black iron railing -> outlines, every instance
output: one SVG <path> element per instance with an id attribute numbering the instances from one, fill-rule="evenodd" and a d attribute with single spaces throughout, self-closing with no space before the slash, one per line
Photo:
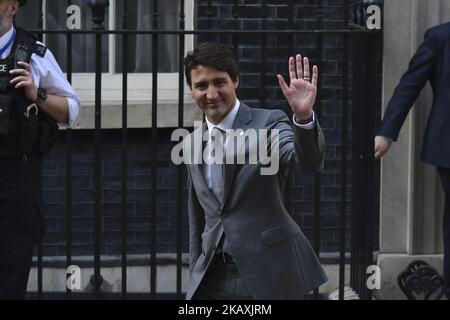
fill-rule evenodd
<path id="1" fill-rule="evenodd" d="M 341 114 L 336 117 L 340 120 L 340 148 L 338 157 L 340 161 L 339 252 L 339 297 L 343 298 L 345 279 L 346 252 L 351 251 L 351 287 L 364 299 L 370 299 L 371 293 L 366 287 L 366 268 L 373 263 L 373 222 L 375 214 L 373 204 L 375 164 L 373 158 L 373 142 L 375 118 L 375 111 L 378 107 L 375 88 L 378 74 L 372 68 L 378 54 L 374 45 L 381 42 L 381 32 L 347 28 L 350 23 L 351 1 L 343 0 L 343 29 L 325 29 L 323 21 L 323 1 L 317 0 L 316 29 L 294 29 L 294 1 L 287 0 L 286 4 L 290 13 L 284 31 L 267 28 L 267 4 L 262 0 L 261 30 L 243 30 L 239 26 L 239 1 L 234 1 L 233 14 L 235 30 L 185 30 L 185 0 L 179 0 L 179 30 L 159 30 L 158 1 L 153 1 L 153 30 L 128 30 L 128 2 L 123 2 L 122 30 L 107 30 L 104 26 L 105 12 L 108 2 L 91 0 L 87 3 L 92 10 L 93 30 L 43 30 L 43 12 L 38 14 L 40 29 L 30 31 L 40 34 L 65 34 L 67 43 L 67 78 L 72 81 L 72 38 L 74 34 L 95 35 L 95 127 L 94 132 L 95 156 L 94 275 L 94 294 L 88 297 L 103 298 L 100 288 L 101 252 L 102 244 L 101 229 L 102 209 L 101 202 L 102 178 L 101 165 L 102 129 L 101 125 L 102 87 L 102 38 L 112 34 L 122 38 L 122 83 L 121 174 L 121 263 L 122 273 L 121 294 L 123 298 L 132 297 L 127 291 L 127 193 L 128 97 L 128 72 L 129 38 L 134 35 L 146 35 L 152 38 L 152 50 L 149 54 L 153 65 L 151 100 L 151 178 L 150 275 L 150 292 L 142 294 L 148 298 L 157 298 L 157 263 L 156 254 L 158 201 L 157 196 L 158 104 L 158 47 L 162 35 L 174 35 L 178 37 L 178 127 L 184 127 L 184 87 L 183 60 L 187 35 L 210 38 L 227 35 L 235 53 L 239 51 L 241 41 L 246 37 L 260 38 L 260 106 L 266 105 L 266 76 L 268 72 L 267 61 L 268 39 L 273 36 L 285 36 L 288 40 L 288 49 L 291 55 L 296 49 L 295 40 L 298 35 L 308 35 L 316 37 L 315 62 L 320 67 L 324 60 L 324 36 L 337 37 L 342 44 L 342 74 L 340 78 L 340 90 Z M 177 265 L 176 298 L 182 298 L 183 194 L 185 182 L 183 169 L 180 165 L 177 170 L 176 207 L 176 261 Z M 66 136 L 66 233 L 66 266 L 72 265 L 72 148 L 72 132 L 68 128 Z M 321 193 L 321 174 L 317 173 L 313 180 L 314 225 L 312 243 L 317 254 L 321 253 Z M 38 255 L 38 299 L 43 297 L 42 250 L 39 246 Z M 320 89 L 315 110 L 320 119 L 323 110 L 323 97 Z M 351 171 L 351 209 L 348 205 L 348 175 Z M 347 234 L 347 214 L 351 211 L 350 235 Z M 80 293 L 73 293 L 67 288 L 67 297 L 80 297 Z M 351 246 L 346 248 L 346 235 L 350 236 Z M 212 10 L 207 18 L 213 25 Z M 351 141 L 349 141 L 349 124 L 351 124 Z M 323 83 L 323 78 L 319 78 L 319 89 Z M 213 8 L 212 2 L 207 1 L 209 8 Z M 352 149 L 350 160 L 347 154 Z M 317 290 L 314 297 L 319 298 Z M 351 168 L 347 167 L 351 160 Z"/>

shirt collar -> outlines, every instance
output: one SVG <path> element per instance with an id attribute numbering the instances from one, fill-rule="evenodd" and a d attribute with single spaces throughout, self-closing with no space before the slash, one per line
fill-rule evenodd
<path id="1" fill-rule="evenodd" d="M 240 101 L 236 98 L 236 102 L 232 109 L 226 117 L 217 125 L 215 125 L 208 120 L 207 117 L 205 117 L 209 133 L 211 134 L 212 128 L 217 127 L 223 131 L 226 132 L 227 129 L 232 129 L 235 120 L 240 106 Z"/>
<path id="2" fill-rule="evenodd" d="M 2 36 L 0 38 L 0 48 L 3 48 L 7 43 L 10 39 L 13 33 L 14 29 L 14 27 L 10 27 L 12 28 Z"/>

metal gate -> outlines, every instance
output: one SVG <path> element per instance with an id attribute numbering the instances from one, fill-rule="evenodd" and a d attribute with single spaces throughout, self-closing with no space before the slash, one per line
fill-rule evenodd
<path id="1" fill-rule="evenodd" d="M 158 136 L 157 107 L 152 107 L 151 128 L 151 193 L 150 266 L 150 293 L 127 293 L 127 146 L 128 130 L 127 126 L 128 80 L 127 59 L 129 55 L 128 43 L 130 35 L 145 35 L 152 38 L 152 70 L 158 70 L 158 54 L 159 38 L 163 35 L 176 35 L 178 39 L 178 127 L 183 127 L 184 111 L 183 101 L 184 89 L 183 61 L 187 35 L 193 35 L 198 39 L 222 39 L 226 37 L 237 53 L 243 40 L 249 37 L 260 42 L 259 80 L 260 90 L 259 105 L 266 105 L 266 75 L 273 72 L 265 63 L 271 53 L 267 43 L 274 37 L 284 37 L 289 43 L 287 56 L 295 53 L 297 36 L 313 36 L 315 63 L 320 67 L 328 62 L 324 57 L 326 37 L 336 39 L 342 46 L 341 50 L 342 72 L 338 78 L 337 99 L 340 112 L 334 115 L 338 132 L 341 136 L 336 137 L 338 165 L 334 170 L 340 174 L 341 179 L 337 183 L 339 190 L 339 297 L 343 299 L 345 277 L 346 253 L 350 253 L 350 285 L 362 299 L 371 299 L 371 293 L 366 286 L 366 268 L 373 263 L 374 228 L 373 223 L 376 218 L 376 204 L 378 192 L 375 179 L 376 167 L 373 157 L 373 141 L 376 117 L 380 102 L 380 93 L 375 88 L 379 87 L 380 80 L 381 34 L 380 30 L 370 31 L 352 22 L 351 12 L 361 12 L 361 7 L 348 0 L 342 2 L 342 14 L 343 28 L 325 27 L 323 21 L 324 6 L 322 0 L 317 0 L 315 19 L 317 28 L 312 29 L 295 27 L 294 1 L 285 1 L 284 4 L 290 14 L 285 28 L 281 30 L 272 27 L 266 14 L 268 5 L 265 1 L 260 1 L 261 11 L 261 28 L 256 30 L 206 28 L 201 30 L 185 30 L 185 0 L 179 0 L 178 30 L 159 30 L 158 1 L 152 1 L 153 11 L 153 30 L 129 30 L 128 25 L 128 4 L 124 0 L 122 30 L 106 30 L 104 25 L 105 11 L 109 1 L 91 1 L 87 5 L 92 9 L 93 29 L 89 30 L 43 30 L 42 12 L 38 15 L 41 28 L 31 31 L 40 34 L 60 34 L 65 36 L 67 48 L 67 78 L 72 81 L 72 39 L 75 34 L 95 35 L 95 130 L 95 170 L 94 263 L 93 293 L 75 293 L 67 289 L 66 293 L 49 293 L 43 291 L 43 266 L 42 249 L 38 250 L 38 282 L 37 293 L 30 293 L 30 298 L 149 298 L 154 299 L 183 298 L 182 285 L 182 253 L 183 195 L 186 182 L 181 165 L 177 169 L 177 207 L 177 250 L 176 254 L 177 270 L 176 292 L 170 296 L 157 293 L 156 259 L 157 223 L 157 160 Z M 101 221 L 102 213 L 101 200 L 102 181 L 101 160 L 102 130 L 101 126 L 102 86 L 102 39 L 110 35 L 115 35 L 122 38 L 122 102 L 121 200 L 122 204 L 121 223 L 121 246 L 122 292 L 117 294 L 106 294 L 101 292 Z M 66 143 L 66 266 L 72 265 L 72 149 L 72 130 L 65 131 Z M 312 244 L 318 255 L 321 250 L 321 236 L 322 174 L 318 173 L 313 176 L 313 204 L 314 212 Z M 151 106 L 158 104 L 158 72 L 152 72 Z M 323 104 L 328 93 L 320 90 L 315 109 L 320 119 L 322 114 L 329 114 Z M 239 11 L 240 1 L 233 1 L 234 22 L 239 25 Z M 212 10 L 205 12 L 212 25 L 214 20 L 212 1 L 203 1 Z M 319 78 L 319 88 L 328 79 Z M 321 298 L 316 291 L 313 298 Z M 323 122 L 322 127 L 327 131 L 327 125 Z"/>

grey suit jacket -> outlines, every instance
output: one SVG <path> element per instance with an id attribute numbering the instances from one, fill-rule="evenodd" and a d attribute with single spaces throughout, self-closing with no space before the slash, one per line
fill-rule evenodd
<path id="1" fill-rule="evenodd" d="M 184 160 L 191 163 L 187 165 L 189 190 L 188 203 L 190 234 L 190 282 L 186 298 L 191 299 L 203 278 L 211 262 L 223 233 L 226 235 L 230 251 L 234 258 L 236 265 L 254 299 L 301 299 L 304 295 L 326 282 L 327 278 L 316 255 L 297 223 L 291 218 L 283 202 L 285 179 L 292 169 L 308 172 L 321 170 L 324 158 L 324 139 L 319 124 L 312 130 L 305 130 L 292 125 L 285 113 L 279 110 L 267 110 L 250 108 L 242 102 L 232 129 L 279 129 L 279 163 L 280 169 L 276 175 L 261 175 L 262 163 L 252 164 L 225 164 L 224 194 L 222 204 L 207 186 L 202 173 L 202 164 L 192 163 L 201 156 L 201 150 L 193 151 L 196 137 L 202 137 L 195 131 L 184 139 L 184 151 L 190 150 Z M 197 130 L 206 130 L 206 124 Z M 248 145 L 244 152 L 248 152 Z M 275 145 L 270 143 L 269 148 Z"/>

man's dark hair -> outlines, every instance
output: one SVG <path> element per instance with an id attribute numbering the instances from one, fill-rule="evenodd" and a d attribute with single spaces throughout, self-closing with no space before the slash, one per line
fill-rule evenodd
<path id="1" fill-rule="evenodd" d="M 191 71 L 201 65 L 211 66 L 221 71 L 227 72 L 233 81 L 237 81 L 239 76 L 239 67 L 237 62 L 235 59 L 233 54 L 230 49 L 220 43 L 212 42 L 206 42 L 199 45 L 193 50 L 188 53 L 184 60 L 185 72 L 186 80 L 190 88 L 192 88 Z"/>

